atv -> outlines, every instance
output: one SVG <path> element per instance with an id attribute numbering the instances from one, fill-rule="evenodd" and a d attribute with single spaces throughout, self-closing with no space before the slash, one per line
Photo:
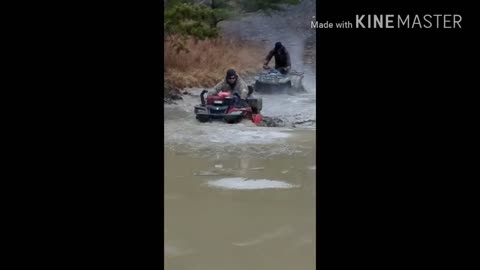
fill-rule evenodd
<path id="1" fill-rule="evenodd" d="M 209 92 L 204 89 L 200 95 L 201 104 L 194 107 L 194 113 L 196 114 L 196 118 L 201 122 L 209 122 L 213 120 L 222 120 L 231 124 L 240 122 L 242 119 L 246 118 L 258 125 L 262 119 L 260 112 L 262 108 L 262 98 L 251 98 L 250 96 L 253 91 L 253 88 L 249 87 L 249 94 L 246 99 L 242 99 L 238 93 L 231 94 L 228 92 L 221 92 L 217 95 L 208 95 L 206 100 L 204 96 Z"/>
<path id="2" fill-rule="evenodd" d="M 302 80 L 304 76 L 303 73 L 297 72 L 292 70 L 287 73 L 283 73 L 277 69 L 271 68 L 267 66 L 264 71 L 259 73 L 255 78 L 254 91 L 260 93 L 282 93 L 289 92 L 287 93 L 305 91 L 302 84 Z"/>

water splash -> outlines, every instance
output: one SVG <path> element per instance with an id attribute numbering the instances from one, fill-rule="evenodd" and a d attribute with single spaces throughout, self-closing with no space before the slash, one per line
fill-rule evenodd
<path id="1" fill-rule="evenodd" d="M 208 181 L 207 185 L 218 188 L 240 190 L 248 190 L 269 189 L 287 189 L 291 188 L 300 187 L 298 185 L 294 185 L 286 182 L 277 180 L 259 179 L 250 179 L 238 177 L 234 178 L 226 178 L 218 180 Z"/>

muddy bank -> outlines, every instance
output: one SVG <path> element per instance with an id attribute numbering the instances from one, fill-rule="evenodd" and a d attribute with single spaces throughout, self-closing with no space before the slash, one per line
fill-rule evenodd
<path id="1" fill-rule="evenodd" d="M 188 94 L 188 92 L 184 90 L 185 91 L 181 91 L 180 89 L 164 84 L 164 103 L 169 104 L 177 104 L 175 101 L 183 100 L 183 95 Z"/>

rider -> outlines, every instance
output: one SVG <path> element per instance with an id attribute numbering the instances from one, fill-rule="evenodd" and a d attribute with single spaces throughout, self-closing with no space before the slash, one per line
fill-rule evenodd
<path id="1" fill-rule="evenodd" d="M 285 74 L 289 71 L 291 66 L 290 57 L 288 52 L 285 47 L 280 43 L 282 42 L 276 42 L 275 45 L 274 49 L 269 52 L 264 62 L 264 68 L 268 68 L 268 64 L 272 57 L 275 56 L 275 69 L 279 70 L 281 73 Z"/>
<path id="2" fill-rule="evenodd" d="M 229 69 L 226 74 L 226 75 L 225 79 L 218 83 L 213 89 L 214 90 L 209 93 L 215 95 L 222 91 L 225 92 L 230 92 L 231 94 L 235 93 L 235 92 L 239 94 L 242 99 L 247 98 L 248 94 L 248 87 L 246 83 L 240 78 L 234 69 Z"/>

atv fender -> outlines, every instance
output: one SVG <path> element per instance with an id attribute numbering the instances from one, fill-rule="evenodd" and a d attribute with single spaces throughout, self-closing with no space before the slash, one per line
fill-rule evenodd
<path id="1" fill-rule="evenodd" d="M 255 113 L 259 113 L 262 110 L 263 104 L 262 98 L 247 98 L 246 100 L 248 105 L 253 109 L 251 110 Z"/>

